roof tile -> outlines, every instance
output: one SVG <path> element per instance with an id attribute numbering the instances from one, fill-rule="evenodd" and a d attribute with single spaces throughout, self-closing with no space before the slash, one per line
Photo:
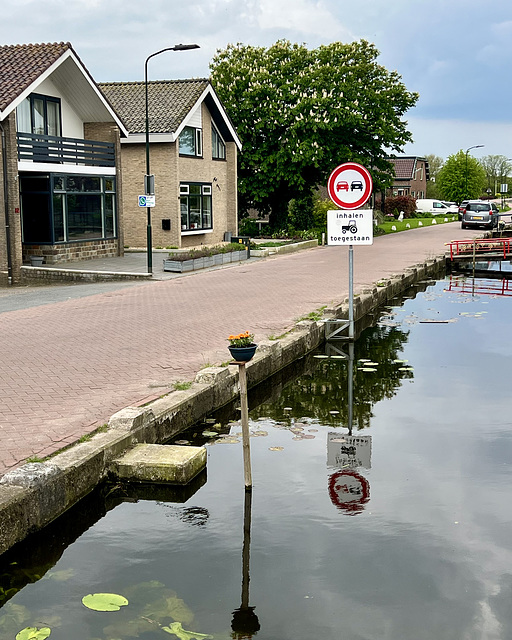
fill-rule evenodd
<path id="1" fill-rule="evenodd" d="M 8 45 L 0 46 L 0 111 L 4 111 L 19 95 L 61 56 L 68 50 L 72 48 L 70 43 L 59 43 Z"/>
<path id="2" fill-rule="evenodd" d="M 175 132 L 208 85 L 209 79 L 186 79 L 188 80 L 148 81 L 149 127 L 150 133 L 170 133 Z M 145 82 L 126 82 L 124 83 L 99 83 L 100 88 L 126 126 L 130 133 L 145 133 Z"/>

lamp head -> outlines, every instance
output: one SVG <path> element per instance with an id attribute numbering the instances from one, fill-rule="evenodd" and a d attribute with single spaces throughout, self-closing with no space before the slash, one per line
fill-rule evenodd
<path id="1" fill-rule="evenodd" d="M 194 49 L 200 48 L 198 44 L 176 44 L 172 49 L 176 51 L 180 51 Z"/>

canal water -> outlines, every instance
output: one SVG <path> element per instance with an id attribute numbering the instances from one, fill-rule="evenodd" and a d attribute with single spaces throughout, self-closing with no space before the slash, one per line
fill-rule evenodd
<path id="1" fill-rule="evenodd" d="M 499 281 L 451 277 L 383 310 L 374 327 L 364 330 L 352 349 L 339 342 L 306 357 L 285 374 L 250 392 L 252 409 L 250 415 L 253 491 L 244 491 L 241 437 L 236 405 L 223 410 L 179 437 L 179 442 L 207 443 L 209 469 L 186 492 L 105 487 L 52 527 L 0 558 L 0 639 L 13 640 L 22 629 L 33 628 L 36 634 L 51 629 L 51 640 L 203 639 L 254 638 L 261 640 L 310 640 L 318 638 L 352 640 L 505 640 L 512 637 L 512 429 L 510 413 L 511 299 Z M 128 601 L 117 611 L 100 612 L 84 606 L 82 597 L 96 593 L 118 594 Z"/>

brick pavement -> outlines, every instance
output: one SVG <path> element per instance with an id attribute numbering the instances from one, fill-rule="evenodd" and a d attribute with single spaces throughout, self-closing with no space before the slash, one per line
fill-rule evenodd
<path id="1" fill-rule="evenodd" d="M 0 475 L 22 463 L 30 456 L 45 456 L 58 450 L 104 423 L 119 409 L 167 393 L 176 381 L 192 380 L 200 367 L 229 360 L 226 335 L 250 329 L 258 340 L 281 334 L 292 327 L 297 318 L 324 305 L 340 302 L 348 296 L 348 247 L 319 247 L 309 250 L 174 279 L 154 282 L 0 314 Z M 445 251 L 444 242 L 479 234 L 460 230 L 460 224 L 452 223 L 376 238 L 373 246 L 354 247 L 354 293 L 378 280 Z"/>

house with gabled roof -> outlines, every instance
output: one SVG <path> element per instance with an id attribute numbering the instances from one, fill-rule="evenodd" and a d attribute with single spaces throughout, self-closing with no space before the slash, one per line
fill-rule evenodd
<path id="1" fill-rule="evenodd" d="M 0 203 L 1 228 L 0 233 L 0 283 L 16 283 L 21 279 L 21 266 L 30 262 L 31 256 L 43 257 L 47 265 L 99 256 L 114 256 L 123 254 L 122 189 L 120 164 L 120 139 L 127 136 L 127 130 L 70 44 L 56 43 L 0 46 L 0 134 L 1 138 Z"/>
<path id="2" fill-rule="evenodd" d="M 220 242 L 237 233 L 237 156 L 241 143 L 230 119 L 208 79 L 148 81 L 148 125 L 151 174 L 155 177 L 155 205 L 151 210 L 153 248 L 189 247 Z M 100 88 L 126 125 L 129 133 L 126 139 L 121 140 L 124 216 L 124 245 L 131 247 L 145 247 L 147 240 L 146 218 L 143 210 L 138 205 L 138 196 L 144 193 L 146 125 L 145 83 L 141 82 L 99 83 Z"/>
<path id="3" fill-rule="evenodd" d="M 429 167 L 427 159 L 423 157 L 411 156 L 387 158 L 394 168 L 394 179 L 393 186 L 389 189 L 388 194 L 396 196 L 405 195 L 411 196 L 417 199 L 426 197 L 426 186 L 429 179 Z"/>

